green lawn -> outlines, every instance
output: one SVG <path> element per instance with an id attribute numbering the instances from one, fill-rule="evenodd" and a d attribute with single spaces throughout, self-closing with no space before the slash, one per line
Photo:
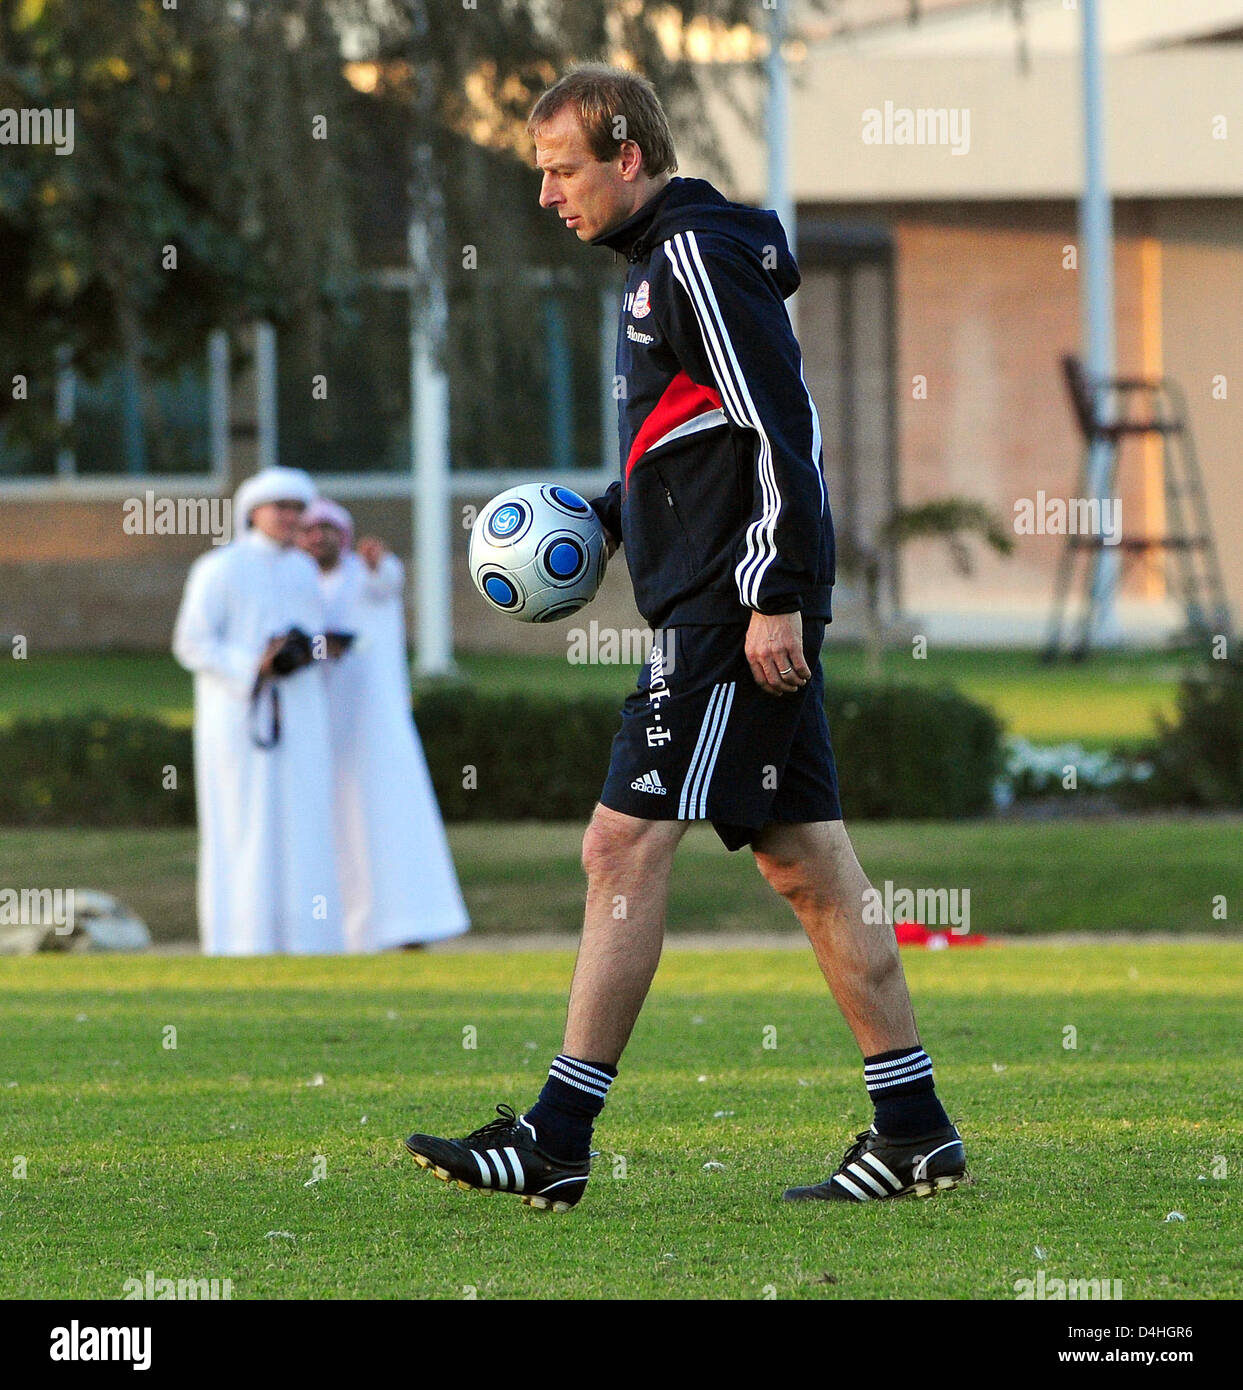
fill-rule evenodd
<path id="1" fill-rule="evenodd" d="M 1173 714 L 1178 679 L 1190 660 L 1184 655 L 1160 653 L 1102 653 L 1086 664 L 1046 667 L 1030 652 L 932 649 L 924 661 L 903 652 L 888 653 L 884 674 L 894 680 L 951 685 L 996 710 L 1012 733 L 1038 743 L 1075 740 L 1095 749 L 1136 742 L 1153 731 L 1155 712 Z M 3 664 L 0 674 L 0 724 L 15 714 L 79 711 L 92 708 L 141 710 L 181 723 L 190 722 L 192 701 L 190 677 L 167 655 L 98 655 L 49 654 Z M 463 677 L 492 691 L 536 690 L 559 695 L 597 693 L 622 700 L 633 682 L 635 667 L 571 665 L 553 656 L 467 655 L 459 659 Z M 863 680 L 863 655 L 859 649 L 830 642 L 823 657 L 828 680 Z"/>
<path id="2" fill-rule="evenodd" d="M 73 713 L 101 709 L 109 712 L 130 711 L 159 716 L 176 723 L 189 724 L 192 716 L 192 677 L 166 654 L 49 653 L 29 656 L 24 661 L 5 661 L 0 676 L 0 725 L 15 715 L 32 716 L 47 713 Z"/>
<path id="3" fill-rule="evenodd" d="M 969 889 L 972 931 L 985 934 L 1099 930 L 1211 932 L 1231 929 L 1243 905 L 1243 816 L 1157 816 L 1140 818 L 948 823 L 856 823 L 850 830 L 861 861 L 881 892 L 887 879 L 897 888 Z M 161 941 L 195 937 L 194 881 L 196 836 L 192 830 L 144 831 L 8 830 L 0 837 L 0 886 L 92 887 L 113 893 L 134 907 Z M 485 933 L 574 932 L 581 922 L 584 882 L 579 862 L 581 825 L 519 823 L 450 825 L 450 841 L 476 931 Z M 758 876 L 749 853 L 727 854 L 709 829 L 694 826 L 677 854 L 670 903 L 670 932 L 791 930 L 795 919 Z M 1212 918 L 1212 898 L 1224 895 L 1231 916 L 1223 921 Z"/>
<path id="4" fill-rule="evenodd" d="M 50 958 L 0 960 L 0 1075 L 6 1173 L 0 1192 L 4 1298 L 119 1298 L 127 1278 L 229 1278 L 234 1298 L 440 1298 L 1013 1299 L 1018 1279 L 1118 1279 L 1123 1299 L 1243 1297 L 1243 1224 L 1235 1194 L 1241 1147 L 1243 946 L 1018 947 L 905 955 L 908 973 L 943 1095 L 966 1137 L 974 1185 L 929 1201 L 840 1208 L 781 1204 L 784 1184 L 820 1180 L 867 1115 L 854 1047 L 806 953 L 668 953 L 595 1141 L 602 1152 L 584 1204 L 566 1216 L 535 1213 L 507 1197 L 453 1191 L 415 1168 L 400 1145 L 410 1128 L 462 1133 L 487 1119 L 499 1100 L 528 1106 L 559 1040 L 571 954 L 332 959 Z M 477 1029 L 477 1048 L 463 1048 L 464 1029 Z"/>

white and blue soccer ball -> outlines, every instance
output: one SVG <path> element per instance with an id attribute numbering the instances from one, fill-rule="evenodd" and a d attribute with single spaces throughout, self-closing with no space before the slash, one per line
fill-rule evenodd
<path id="1" fill-rule="evenodd" d="M 565 618 L 578 611 L 597 594 L 609 557 L 604 529 L 590 504 L 570 488 L 555 484 L 535 483 L 511 488 L 489 501 L 476 519 L 469 544 L 469 566 L 472 580 L 488 605 L 522 622 L 545 623 Z"/>

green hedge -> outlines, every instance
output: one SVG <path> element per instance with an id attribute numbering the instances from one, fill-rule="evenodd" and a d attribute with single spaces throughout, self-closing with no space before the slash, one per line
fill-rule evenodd
<path id="1" fill-rule="evenodd" d="M 826 707 L 838 768 L 845 819 L 956 819 L 986 813 L 992 809 L 994 783 L 1004 764 L 1003 727 L 991 711 L 950 689 L 932 689 L 908 685 L 843 687 L 835 685 L 826 691 Z"/>
<path id="2" fill-rule="evenodd" d="M 487 697 L 447 688 L 420 696 L 415 715 L 446 820 L 582 819 L 591 811 L 605 778 L 612 739 L 619 725 L 619 702 L 594 698 L 567 700 L 527 696 Z M 1002 764 L 1001 726 L 989 711 L 954 692 L 910 686 L 834 687 L 826 692 L 826 707 L 837 759 L 845 813 L 848 818 L 957 818 L 985 813 L 992 805 L 993 782 Z"/>
<path id="3" fill-rule="evenodd" d="M 601 788 L 608 765 L 611 740 L 619 725 L 618 701 L 588 697 L 568 700 L 532 695 L 483 695 L 468 689 L 447 687 L 422 693 L 415 700 L 415 719 L 445 820 L 576 820 L 589 815 Z"/>
<path id="4" fill-rule="evenodd" d="M 14 826 L 155 827 L 195 823 L 191 733 L 146 716 L 87 713 L 37 718 L 19 718 L 0 731 L 0 824 Z"/>
<path id="5" fill-rule="evenodd" d="M 1141 751 L 1141 760 L 1150 763 L 1153 775 L 1135 788 L 1133 799 L 1147 805 L 1201 808 L 1243 808 L 1243 657 L 1237 654 L 1228 660 L 1210 661 L 1188 673 L 1180 685 L 1176 720 L 1172 723 L 1163 717 L 1158 720 L 1158 738 Z"/>
<path id="6" fill-rule="evenodd" d="M 612 738 L 619 724 L 619 700 L 594 697 L 563 700 L 542 696 L 491 696 L 455 686 L 420 693 L 414 711 L 445 820 L 582 820 L 590 813 L 605 778 Z M 194 824 L 191 733 L 142 716 L 88 714 L 17 720 L 0 733 L 0 824 L 27 826 L 154 826 Z M 903 686 L 875 688 L 831 688 L 826 700 L 848 818 L 954 818 L 984 813 L 991 807 L 992 783 L 1001 765 L 1000 725 L 988 711 L 953 692 Z"/>

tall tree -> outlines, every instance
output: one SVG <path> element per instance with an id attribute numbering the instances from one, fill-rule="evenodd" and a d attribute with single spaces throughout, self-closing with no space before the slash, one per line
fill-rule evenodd
<path id="1" fill-rule="evenodd" d="M 337 37 L 319 0 L 273 7 L 209 0 L 177 10 L 150 0 L 4 0 L 0 5 L 0 106 L 72 111 L 74 140 L 70 155 L 36 145 L 8 148 L 0 168 L 0 381 L 20 372 L 46 383 L 63 353 L 88 377 L 121 360 L 138 380 L 153 443 L 160 444 L 151 376 L 202 354 L 209 329 L 295 308 L 343 282 L 351 263 L 350 237 L 335 159 L 311 144 L 313 116 L 332 115 L 347 89 L 336 56 Z M 24 410 L 0 390 L 0 421 L 35 436 L 51 427 L 47 414 Z"/>
<path id="2" fill-rule="evenodd" d="M 538 90 L 575 59 L 629 62 L 650 74 L 683 126 L 704 134 L 702 85 L 714 70 L 688 61 L 688 37 L 710 21 L 720 29 L 763 19 L 755 0 L 680 0 L 658 5 L 625 0 L 149 0 L 0 0 L 0 108 L 62 108 L 74 114 L 75 140 L 71 156 L 44 146 L 7 146 L 0 161 L 0 426 L 33 439 L 53 430 L 51 413 L 14 400 L 7 383 L 18 373 L 49 389 L 64 353 L 87 378 L 123 361 L 140 387 L 149 438 L 161 439 L 153 380 L 183 363 L 200 361 L 207 332 L 262 317 L 297 328 L 302 345 L 312 344 L 351 304 L 361 263 L 375 258 L 371 226 L 357 214 L 369 201 L 362 174 L 429 150 L 420 180 L 409 163 L 387 182 L 395 197 L 440 198 L 450 219 L 464 212 L 454 197 L 471 186 L 475 144 L 514 154 L 524 149 L 523 123 Z M 374 59 L 378 86 L 364 97 L 349 85 L 343 57 Z"/>

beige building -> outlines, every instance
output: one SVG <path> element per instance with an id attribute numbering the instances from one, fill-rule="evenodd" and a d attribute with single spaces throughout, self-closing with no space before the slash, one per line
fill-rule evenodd
<path id="1" fill-rule="evenodd" d="M 840 528 L 870 528 L 892 508 L 952 494 L 978 498 L 1008 521 L 1018 501 L 1074 495 L 1081 450 L 1058 360 L 1081 347 L 1077 206 L 1083 175 L 1078 8 L 1058 0 L 1026 0 L 1021 29 L 1008 7 L 960 0 L 925 1 L 915 27 L 897 0 L 858 0 L 836 8 L 833 22 L 804 13 L 801 43 L 791 43 L 790 171 L 805 281 L 798 308 L 800 334 L 825 428 L 826 463 Z M 1100 0 L 1106 89 L 1107 176 L 1114 195 L 1117 370 L 1124 376 L 1172 376 L 1186 394 L 1228 595 L 1236 620 L 1243 611 L 1239 445 L 1243 430 L 1243 41 L 1243 5 L 1232 0 Z M 900 565 L 900 605 L 919 630 L 948 641 L 1038 640 L 1047 622 L 1060 537 L 1019 535 L 1009 560 L 981 551 L 973 578 L 958 575 L 941 548 L 924 542 L 904 550 Z M 1165 527 L 1161 447 L 1150 439 L 1131 441 L 1122 451 L 1118 491 L 1127 535 L 1161 535 Z M 1156 639 L 1182 622 L 1158 556 L 1126 566 L 1118 614 L 1125 635 Z M 732 191 L 745 201 L 764 199 L 765 144 L 722 100 L 715 115 L 737 176 Z"/>

